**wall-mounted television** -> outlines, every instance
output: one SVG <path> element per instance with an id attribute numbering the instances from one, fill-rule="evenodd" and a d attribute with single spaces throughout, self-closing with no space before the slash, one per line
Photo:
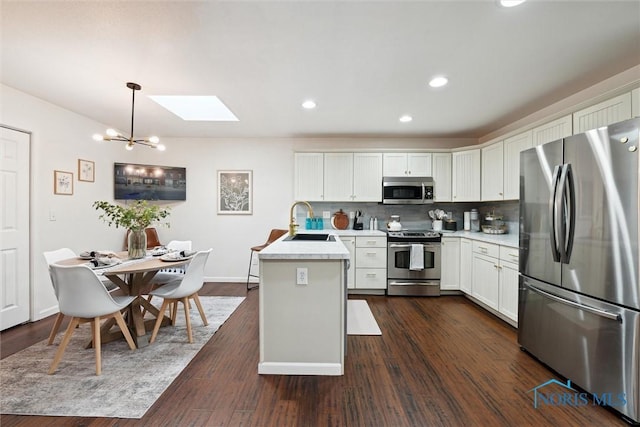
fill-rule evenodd
<path id="1" fill-rule="evenodd" d="M 152 165 L 145 165 L 129 163 L 114 163 L 114 200 L 153 200 L 182 201 L 186 200 L 186 168 L 182 167 L 176 167 Z"/>

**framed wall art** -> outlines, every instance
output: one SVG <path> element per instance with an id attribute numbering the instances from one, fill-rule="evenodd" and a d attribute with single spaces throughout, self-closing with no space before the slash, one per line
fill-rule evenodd
<path id="1" fill-rule="evenodd" d="M 73 173 L 65 171 L 54 170 L 54 194 L 63 195 L 73 195 Z"/>
<path id="2" fill-rule="evenodd" d="M 95 164 L 93 161 L 78 159 L 78 181 L 93 182 L 95 181 Z"/>
<path id="3" fill-rule="evenodd" d="M 224 171 L 218 170 L 218 189 L 217 193 L 218 205 L 218 214 L 252 214 L 252 170 Z"/>

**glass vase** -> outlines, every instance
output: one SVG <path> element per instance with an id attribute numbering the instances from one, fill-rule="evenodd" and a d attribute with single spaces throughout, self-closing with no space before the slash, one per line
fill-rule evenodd
<path id="1" fill-rule="evenodd" d="M 128 257 L 131 259 L 137 259 L 146 257 L 147 238 L 146 233 L 144 229 L 140 230 L 130 230 L 128 238 Z"/>

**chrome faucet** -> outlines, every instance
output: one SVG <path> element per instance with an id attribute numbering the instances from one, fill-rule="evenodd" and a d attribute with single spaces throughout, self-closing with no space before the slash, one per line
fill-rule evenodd
<path id="1" fill-rule="evenodd" d="M 289 234 L 290 236 L 294 236 L 296 234 L 298 225 L 296 222 L 294 215 L 294 209 L 296 205 L 300 204 L 304 204 L 307 206 L 310 216 L 313 217 L 314 215 L 313 210 L 311 206 L 308 202 L 304 201 L 297 201 L 295 202 L 294 202 L 290 209 L 290 215 Z"/>

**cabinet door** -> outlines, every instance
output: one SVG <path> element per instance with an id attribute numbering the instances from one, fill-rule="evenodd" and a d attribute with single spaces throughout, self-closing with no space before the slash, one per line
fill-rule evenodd
<path id="1" fill-rule="evenodd" d="M 499 304 L 499 290 L 498 259 L 477 254 L 473 254 L 473 259 L 473 296 L 491 308 L 498 310 Z"/>
<path id="2" fill-rule="evenodd" d="M 353 191 L 353 153 L 325 153 L 324 176 L 324 201 L 352 201 Z"/>
<path id="3" fill-rule="evenodd" d="M 460 289 L 467 294 L 472 294 L 473 268 L 473 253 L 471 240 L 467 239 L 460 239 Z"/>
<path id="4" fill-rule="evenodd" d="M 452 153 L 453 165 L 453 202 L 476 201 L 480 201 L 480 149 L 462 151 Z"/>
<path id="5" fill-rule="evenodd" d="M 435 184 L 435 191 L 434 200 L 437 202 L 448 202 L 452 201 L 452 157 L 451 153 L 432 153 L 433 177 Z"/>
<path id="6" fill-rule="evenodd" d="M 407 173 L 407 153 L 384 153 L 383 158 L 383 176 L 405 176 Z"/>
<path id="7" fill-rule="evenodd" d="M 355 241 L 355 237 L 350 237 L 340 236 L 340 239 L 345 246 L 349 252 L 350 256 L 350 265 L 347 271 L 347 289 L 355 289 L 355 279 L 356 261 L 355 248 L 356 244 Z"/>
<path id="8" fill-rule="evenodd" d="M 640 88 L 637 88 L 632 91 L 632 116 L 635 117 L 640 117 Z"/>
<path id="9" fill-rule="evenodd" d="M 316 201 L 320 201 L 324 200 L 323 194 L 324 182 L 324 153 L 295 153 L 294 158 L 295 168 L 294 187 L 294 196 L 296 200 Z"/>
<path id="10" fill-rule="evenodd" d="M 515 200 L 519 199 L 520 181 L 520 152 L 532 147 L 532 131 L 527 132 L 505 139 L 504 144 L 504 200 Z"/>
<path id="11" fill-rule="evenodd" d="M 427 177 L 432 177 L 432 153 L 407 153 L 407 161 L 408 175 L 412 176 Z"/>
<path id="12" fill-rule="evenodd" d="M 577 112 L 573 113 L 573 134 L 579 134 L 588 130 L 593 129 L 629 119 L 631 118 L 631 92 L 626 93 Z"/>
<path id="13" fill-rule="evenodd" d="M 481 159 L 482 166 L 481 171 L 482 180 L 481 181 L 481 200 L 486 201 L 503 200 L 503 166 L 504 162 L 503 157 L 503 142 L 502 141 L 482 148 Z"/>
<path id="14" fill-rule="evenodd" d="M 518 265 L 506 262 L 501 262 L 500 269 L 499 268 L 500 276 L 499 311 L 508 317 L 512 320 L 517 322 L 518 318 L 518 289 L 519 285 L 518 280 Z"/>
<path id="15" fill-rule="evenodd" d="M 566 116 L 545 124 L 537 127 L 532 130 L 532 145 L 536 146 L 561 139 L 572 135 L 572 115 L 568 115 Z"/>
<path id="16" fill-rule="evenodd" d="M 460 238 L 442 238 L 441 245 L 441 290 L 456 290 L 460 289 L 460 285 L 459 281 L 460 277 L 459 271 L 460 247 Z"/>
<path id="17" fill-rule="evenodd" d="M 381 153 L 353 153 L 353 201 L 362 202 L 382 202 L 382 166 L 383 162 Z"/>

